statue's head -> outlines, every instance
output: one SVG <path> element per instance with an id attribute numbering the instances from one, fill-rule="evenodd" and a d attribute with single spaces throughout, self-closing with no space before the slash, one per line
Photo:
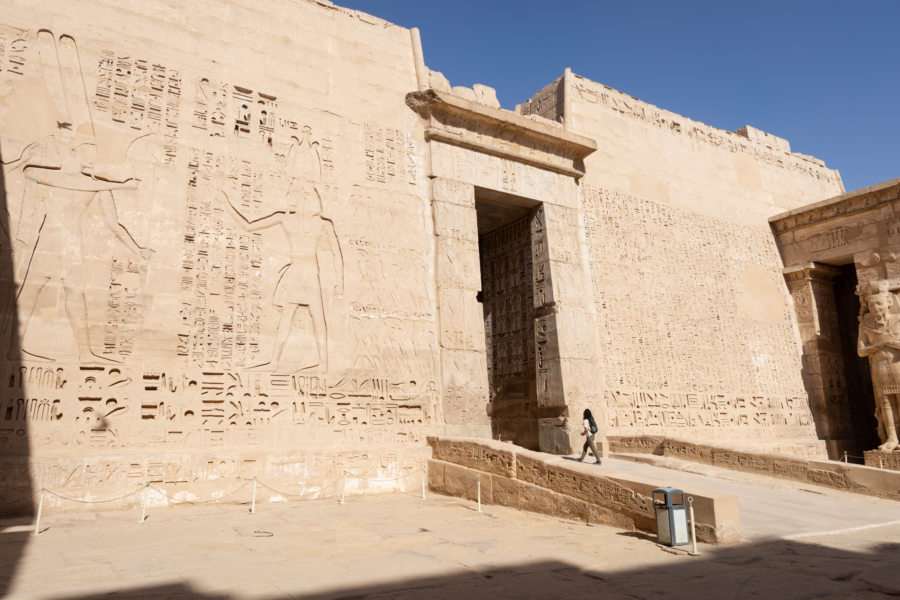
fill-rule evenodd
<path id="1" fill-rule="evenodd" d="M 897 297 L 890 289 L 887 282 L 883 281 L 871 282 L 863 287 L 860 291 L 862 296 L 864 296 L 863 305 L 863 312 L 868 312 L 877 320 L 882 321 L 891 313 L 896 312 L 897 304 Z"/>
<path id="2" fill-rule="evenodd" d="M 866 300 L 869 311 L 878 318 L 883 318 L 891 311 L 893 300 L 893 296 L 890 292 L 884 291 L 886 292 L 879 292 L 869 295 Z"/>

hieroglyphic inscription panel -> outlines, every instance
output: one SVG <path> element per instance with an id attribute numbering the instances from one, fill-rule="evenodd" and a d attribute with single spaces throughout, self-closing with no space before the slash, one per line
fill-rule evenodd
<path id="1" fill-rule="evenodd" d="M 78 22 L 102 11 L 88 3 L 81 17 L 54 0 L 44 8 L 66 15 L 67 29 L 49 30 L 25 3 L 14 0 L 0 9 L 0 138 L 6 222 L 2 223 L 2 354 L 8 358 L 0 367 L 0 445 L 11 462 L 0 465 L 2 479 L 30 476 L 76 496 L 155 481 L 175 486 L 229 479 L 305 479 L 318 486 L 348 470 L 374 477 L 405 474 L 422 464 L 425 435 L 443 424 L 434 285 L 434 253 L 429 207 L 423 198 L 423 144 L 415 116 L 401 101 L 415 77 L 408 30 L 311 3 L 293 5 L 264 22 L 268 38 L 321 19 L 317 32 L 291 41 L 285 55 L 313 57 L 299 67 L 304 77 L 280 78 L 262 70 L 252 40 L 224 53 L 207 44 L 164 47 L 121 34 L 102 18 Z M 236 33 L 225 24 L 215 36 L 199 13 L 187 19 L 193 26 L 172 32 L 172 40 L 193 36 L 225 44 Z M 153 2 L 130 13 L 128 27 L 155 23 Z M 326 58 L 312 51 L 340 39 L 353 49 Z M 44 459 L 40 469 L 28 468 L 28 457 Z M 366 71 L 356 68 L 361 55 L 370 63 Z M 273 70 L 282 55 L 269 56 Z"/>
<path id="2" fill-rule="evenodd" d="M 611 435 L 654 434 L 752 443 L 779 438 L 809 439 L 814 433 L 791 321 L 789 299 L 783 285 L 775 243 L 765 230 L 736 226 L 622 193 L 585 185 L 582 189 L 582 201 L 599 326 L 600 366 Z"/>

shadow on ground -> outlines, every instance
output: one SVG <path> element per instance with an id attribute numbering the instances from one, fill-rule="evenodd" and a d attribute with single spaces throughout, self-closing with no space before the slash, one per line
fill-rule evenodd
<path id="1" fill-rule="evenodd" d="M 716 548 L 699 557 L 682 556 L 664 565 L 621 571 L 606 571 L 600 566 L 595 569 L 583 569 L 563 561 L 537 562 L 479 571 L 472 570 L 449 576 L 406 580 L 384 585 L 338 589 L 313 594 L 291 588 L 271 600 L 435 599 L 608 598 L 648 599 L 653 598 L 727 599 L 748 598 L 829 598 L 881 598 L 900 594 L 900 544 L 881 544 L 866 552 L 854 552 L 806 543 L 779 540 L 762 543 Z M 131 599 L 238 600 L 244 594 L 213 593 L 207 594 L 185 585 L 166 585 L 159 587 L 132 588 L 86 596 L 54 596 L 62 600 L 97 600 L 115 598 Z"/>

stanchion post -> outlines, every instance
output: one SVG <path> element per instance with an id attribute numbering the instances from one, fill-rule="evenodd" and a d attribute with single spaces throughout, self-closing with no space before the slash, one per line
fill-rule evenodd
<path id="1" fill-rule="evenodd" d="M 42 509 L 44 498 L 44 490 L 45 489 L 41 488 L 40 493 L 39 505 L 36 518 L 35 524 L 34 535 L 37 536 L 40 531 L 40 524 L 42 513 Z"/>
<path id="2" fill-rule="evenodd" d="M 843 455 L 843 461 L 844 463 L 848 463 L 848 454 L 846 450 Z"/>
<path id="3" fill-rule="evenodd" d="M 480 476 L 478 476 L 477 479 L 477 497 L 478 511 L 479 513 L 483 512 L 482 510 L 481 495 L 481 485 Z"/>
<path id="4" fill-rule="evenodd" d="M 149 482 L 145 482 L 145 487 L 143 491 L 142 504 L 142 509 L 141 514 L 140 523 L 143 524 L 146 518 L 146 514 L 149 492 Z"/>
<path id="5" fill-rule="evenodd" d="M 699 554 L 697 547 L 694 512 L 693 505 L 694 498 L 691 496 L 688 497 L 689 509 L 689 513 L 691 525 L 691 529 L 692 551 L 689 553 L 693 556 L 698 556 Z"/>
<path id="6" fill-rule="evenodd" d="M 425 480 L 426 476 L 426 472 L 424 468 L 423 468 L 421 476 L 421 482 L 422 500 L 426 500 L 426 482 Z"/>
<path id="7" fill-rule="evenodd" d="M 251 508 L 250 510 L 251 514 L 255 514 L 256 499 L 257 493 L 257 480 L 255 476 L 253 482 L 252 495 Z"/>
<path id="8" fill-rule="evenodd" d="M 339 499 L 339 504 L 343 505 L 344 504 L 346 488 L 347 472 L 346 474 L 346 470 L 343 475 L 342 487 L 342 491 L 340 501 Z"/>

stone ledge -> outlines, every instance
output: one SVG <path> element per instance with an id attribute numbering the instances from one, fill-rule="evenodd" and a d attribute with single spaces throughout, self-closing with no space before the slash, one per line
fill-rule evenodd
<path id="1" fill-rule="evenodd" d="M 670 438 L 636 436 L 638 437 L 610 437 L 611 452 L 632 452 L 668 456 L 734 470 L 756 473 L 773 477 L 803 482 L 861 494 L 896 500 L 900 500 L 900 471 L 885 470 L 850 463 L 805 459 L 783 455 L 731 449 Z"/>
<path id="2" fill-rule="evenodd" d="M 497 504 L 590 523 L 601 523 L 623 528 L 655 531 L 655 520 L 650 493 L 660 484 L 608 471 L 601 475 L 588 472 L 589 466 L 577 464 L 570 466 L 553 464 L 559 458 L 506 443 L 487 440 L 430 437 L 428 441 L 434 452 L 428 471 L 429 486 L 434 492 L 475 500 L 477 496 L 477 483 L 481 480 L 482 503 Z M 733 496 L 692 489 L 698 539 L 714 543 L 732 543 L 740 540 L 741 533 L 737 499 Z"/>
<path id="3" fill-rule="evenodd" d="M 864 461 L 866 466 L 882 469 L 886 469 L 896 471 L 900 471 L 900 451 L 888 451 L 872 450 L 864 452 Z"/>

